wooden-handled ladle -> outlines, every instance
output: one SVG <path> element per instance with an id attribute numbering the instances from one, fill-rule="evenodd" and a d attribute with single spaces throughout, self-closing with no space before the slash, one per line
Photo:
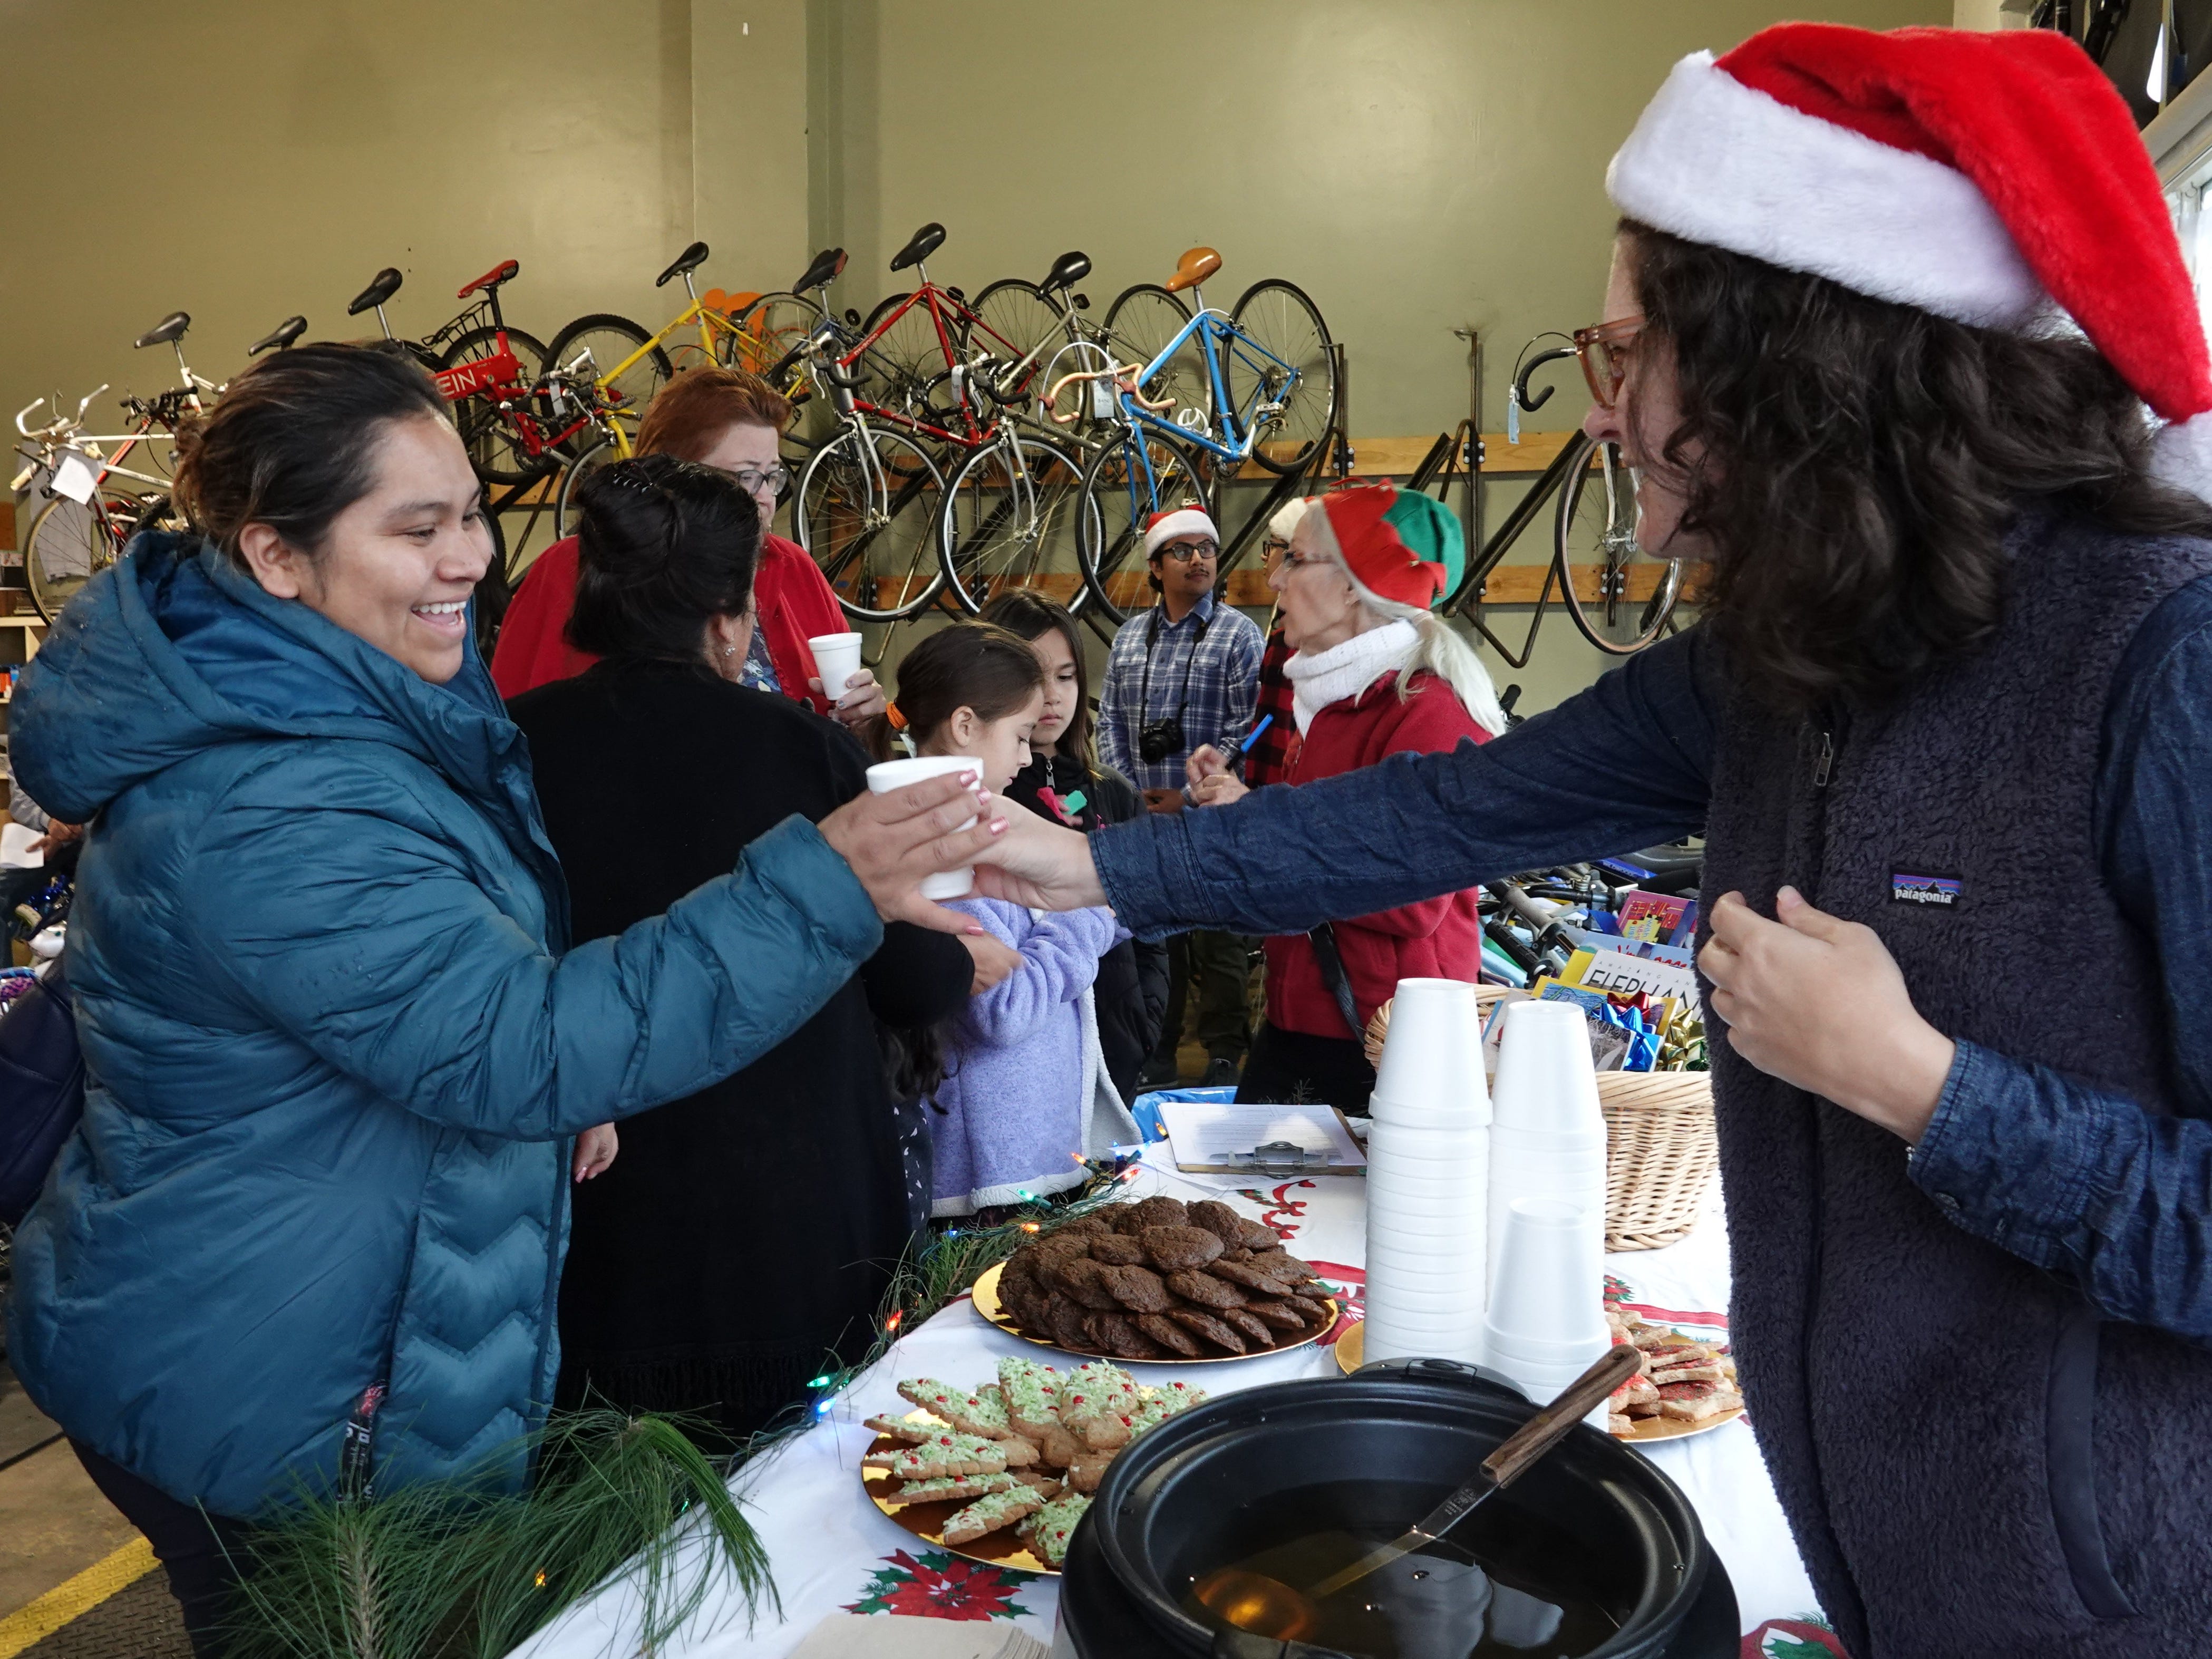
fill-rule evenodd
<path id="1" fill-rule="evenodd" d="M 1473 1477 L 1399 1537 L 1302 1592 L 1264 1574 L 1232 1567 L 1218 1569 L 1201 1577 L 1193 1589 L 1200 1602 L 1238 1628 L 1283 1641 L 1298 1640 L 1319 1626 L 1318 1602 L 1395 1560 L 1436 1541 L 1487 1498 L 1509 1485 L 1547 1453 L 1584 1416 L 1639 1370 L 1639 1352 L 1627 1344 L 1617 1344 L 1491 1453 Z"/>

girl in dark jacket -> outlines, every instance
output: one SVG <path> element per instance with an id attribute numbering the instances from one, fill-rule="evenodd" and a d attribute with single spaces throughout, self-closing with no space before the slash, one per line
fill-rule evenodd
<path id="1" fill-rule="evenodd" d="M 872 958 L 795 1033 L 743 1070 L 624 1124 L 620 1160 L 578 1191 L 559 1304 L 562 1358 L 556 1404 L 580 1403 L 590 1390 L 624 1410 L 697 1413 L 735 1443 L 805 1394 L 805 1380 L 864 1356 L 891 1268 L 908 1233 L 904 1182 L 874 1022 L 916 1026 L 952 1015 L 966 1000 L 975 964 L 958 939 L 895 923 Z M 748 845 L 792 814 L 814 821 L 865 793 L 865 755 L 838 727 L 795 702 L 740 684 L 753 618 L 752 581 L 760 534 L 751 501 L 721 472 L 665 455 L 607 466 L 581 492 L 577 597 L 568 634 L 598 665 L 514 699 L 509 713 L 528 738 L 547 830 L 566 872 L 578 940 L 616 935 L 741 857 Z M 626 804 L 619 837 L 609 837 L 608 800 Z"/>
<path id="2" fill-rule="evenodd" d="M 1034 591 L 1011 590 L 989 601 L 981 615 L 1030 642 L 1046 674 L 1046 708 L 1030 737 L 1031 762 L 1008 785 L 1007 796 L 1054 820 L 1091 833 L 1103 825 L 1129 821 L 1146 810 L 1133 784 L 1097 760 L 1092 738 L 1087 667 L 1074 620 L 1059 603 Z M 1164 942 L 1130 939 L 1116 944 L 1100 961 L 1094 989 L 1100 1040 L 1107 1070 L 1125 1102 L 1136 1098 L 1137 1074 L 1157 1043 L 1169 998 L 1169 953 Z"/>

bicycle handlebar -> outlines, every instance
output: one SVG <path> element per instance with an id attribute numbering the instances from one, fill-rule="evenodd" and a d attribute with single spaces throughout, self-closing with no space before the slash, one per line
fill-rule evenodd
<path id="1" fill-rule="evenodd" d="M 26 417 L 47 400 L 41 397 L 18 412 L 15 417 L 15 422 L 20 433 L 27 439 L 40 436 L 40 432 L 35 432 L 25 425 Z"/>
<path id="2" fill-rule="evenodd" d="M 1532 401 L 1529 397 L 1528 384 L 1530 376 L 1539 368 L 1563 359 L 1575 357 L 1577 354 L 1572 347 L 1551 348 L 1529 359 L 1516 379 L 1512 389 L 1512 395 L 1523 412 L 1532 413 L 1541 408 L 1558 388 L 1547 386 Z"/>

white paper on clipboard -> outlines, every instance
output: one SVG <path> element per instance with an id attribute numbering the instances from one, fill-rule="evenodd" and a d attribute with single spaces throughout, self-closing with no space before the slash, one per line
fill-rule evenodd
<path id="1" fill-rule="evenodd" d="M 0 828 L 0 867 L 30 869 L 43 868 L 44 854 L 29 851 L 32 843 L 42 837 L 42 832 L 33 830 L 29 826 L 11 822 Z"/>
<path id="2" fill-rule="evenodd" d="M 1158 1107 L 1177 1167 L 1185 1170 L 1231 1174 L 1240 1158 L 1268 1142 L 1286 1142 L 1328 1155 L 1328 1166 L 1309 1173 L 1352 1174 L 1364 1171 L 1367 1159 L 1336 1110 L 1326 1103 L 1277 1104 L 1162 1101 Z"/>
<path id="3" fill-rule="evenodd" d="M 95 488 L 99 471 L 94 463 L 81 451 L 65 448 L 58 455 L 48 487 L 52 492 L 82 505 L 89 501 Z"/>

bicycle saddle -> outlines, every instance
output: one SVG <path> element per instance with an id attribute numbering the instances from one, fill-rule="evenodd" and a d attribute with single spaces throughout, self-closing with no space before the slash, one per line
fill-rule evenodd
<path id="1" fill-rule="evenodd" d="M 890 261 L 889 268 L 894 271 L 902 270 L 925 260 L 940 247 L 945 240 L 946 233 L 943 224 L 933 222 L 917 230 L 910 240 Z"/>
<path id="2" fill-rule="evenodd" d="M 1188 250 L 1180 258 L 1174 272 L 1163 285 L 1169 292 L 1178 292 L 1201 283 L 1218 270 L 1221 265 L 1221 258 L 1214 249 L 1201 246 Z"/>
<path id="3" fill-rule="evenodd" d="M 184 335 L 190 325 L 191 319 L 189 313 L 179 311 L 170 313 L 137 339 L 134 345 L 138 349 L 177 340 Z"/>
<path id="4" fill-rule="evenodd" d="M 519 262 L 509 258 L 457 291 L 456 298 L 465 298 L 478 289 L 491 289 L 515 277 L 519 271 Z"/>
<path id="5" fill-rule="evenodd" d="M 804 293 L 822 287 L 833 281 L 842 272 L 847 260 L 846 251 L 841 248 L 830 248 L 819 252 L 800 278 L 793 284 L 793 292 Z"/>
<path id="6" fill-rule="evenodd" d="M 1080 252 L 1071 251 L 1056 259 L 1041 286 L 1048 291 L 1069 288 L 1086 276 L 1091 269 L 1091 262 L 1087 255 Z"/>
<path id="7" fill-rule="evenodd" d="M 273 349 L 280 351 L 291 346 L 307 329 L 307 322 L 303 315 L 295 315 L 286 319 L 270 333 L 256 342 L 248 348 L 249 356 L 258 356 L 265 350 Z"/>
<path id="8" fill-rule="evenodd" d="M 401 287 L 404 278 L 398 269 L 387 267 L 379 271 L 368 287 L 348 305 L 348 316 L 356 315 L 386 303 Z"/>
<path id="9" fill-rule="evenodd" d="M 664 286 L 677 277 L 694 270 L 706 260 L 709 252 L 708 245 L 702 241 L 695 241 L 687 247 L 656 280 L 656 287 Z"/>

